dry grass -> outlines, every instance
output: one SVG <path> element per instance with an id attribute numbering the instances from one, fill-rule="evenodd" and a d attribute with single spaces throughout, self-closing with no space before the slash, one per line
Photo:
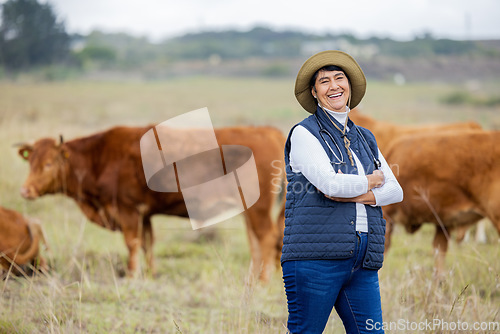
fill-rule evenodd
<path id="1" fill-rule="evenodd" d="M 238 217 L 217 225 L 217 237 L 213 240 L 200 240 L 187 220 L 159 215 L 153 221 L 157 240 L 154 249 L 158 270 L 157 277 L 123 278 L 127 253 L 121 234 L 104 230 L 87 221 L 72 201 L 62 196 L 47 196 L 32 202 L 23 200 L 17 192 L 28 172 L 27 164 L 21 161 L 12 145 L 17 142 L 32 141 L 43 136 L 74 138 L 119 124 L 140 125 L 160 122 L 178 114 L 207 106 L 215 127 L 239 124 L 273 124 L 284 131 L 305 116 L 293 98 L 291 80 L 229 79 L 200 77 L 160 82 L 77 82 L 25 84 L 0 83 L 0 201 L 1 205 L 41 219 L 52 250 L 43 253 L 49 258 L 52 270 L 48 277 L 7 278 L 0 282 L 0 333 L 283 333 L 286 320 L 286 300 L 279 270 L 275 272 L 269 284 L 250 287 L 244 284 L 250 259 L 243 221 Z M 496 232 L 488 226 L 489 243 L 484 245 L 451 243 L 447 261 L 446 279 L 440 282 L 433 280 L 432 229 L 429 225 L 413 236 L 396 229 L 391 250 L 380 273 L 384 320 L 392 323 L 402 319 L 411 322 L 439 319 L 450 322 L 500 322 L 500 249 Z M 432 84 L 414 84 L 400 87 L 385 83 L 371 83 L 362 107 L 365 112 L 382 119 L 405 123 L 475 119 L 488 128 L 500 125 L 499 110 L 483 107 L 457 106 L 452 110 L 439 104 L 439 98 L 458 88 Z M 343 328 L 336 314 L 332 314 L 326 333 L 341 333 Z M 457 331 L 424 331 L 405 332 L 452 333 Z M 499 83 L 483 84 L 493 91 Z M 400 334 L 406 331 L 387 331 Z"/>

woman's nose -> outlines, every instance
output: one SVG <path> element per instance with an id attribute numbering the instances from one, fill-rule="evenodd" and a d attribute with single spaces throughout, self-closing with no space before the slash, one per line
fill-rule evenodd
<path id="1" fill-rule="evenodd" d="M 331 81 L 330 85 L 330 89 L 332 90 L 336 90 L 340 87 L 339 86 L 336 81 L 332 80 L 334 81 Z"/>

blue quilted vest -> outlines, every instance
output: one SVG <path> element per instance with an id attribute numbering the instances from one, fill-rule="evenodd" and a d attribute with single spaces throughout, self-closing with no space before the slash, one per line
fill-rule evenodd
<path id="1" fill-rule="evenodd" d="M 344 174 L 358 174 L 356 166 L 351 166 L 341 133 L 338 129 L 333 126 L 323 111 L 318 107 L 317 112 L 296 125 L 291 129 L 285 145 L 285 156 L 287 179 L 288 183 L 286 197 L 285 220 L 285 226 L 281 262 L 291 260 L 344 259 L 352 257 L 354 253 L 356 241 L 356 203 L 346 203 L 333 201 L 327 198 L 300 173 L 292 172 L 289 160 L 291 134 L 295 126 L 301 125 L 317 138 L 323 147 L 336 171 L 340 168 Z M 385 237 L 385 221 L 383 217 L 381 208 L 365 205 L 368 221 L 368 247 L 363 263 L 363 267 L 369 269 L 377 269 L 382 268 Z M 375 138 L 369 130 L 357 126 L 349 119 L 348 123 L 349 131 L 346 135 L 350 141 L 350 146 L 361 162 L 367 174 L 371 174 L 375 168 L 374 157 L 378 158 L 378 150 Z M 323 131 L 320 135 L 321 126 L 330 134 L 332 139 Z M 342 130 L 343 126 L 332 117 L 331 118 Z M 344 163 L 339 164 L 337 158 L 343 156 Z M 333 142 L 332 137 L 337 144 Z"/>

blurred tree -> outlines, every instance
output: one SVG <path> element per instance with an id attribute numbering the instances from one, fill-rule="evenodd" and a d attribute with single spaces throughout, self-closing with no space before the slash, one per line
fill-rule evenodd
<path id="1" fill-rule="evenodd" d="M 0 63 L 7 69 L 23 69 L 39 65 L 53 64 L 66 58 L 69 53 L 69 36 L 65 31 L 64 22 L 58 22 L 50 4 L 41 4 L 34 0 L 8 0 L 2 6 L 0 30 Z"/>
<path id="2" fill-rule="evenodd" d="M 88 45 L 80 51 L 77 55 L 84 61 L 92 61 L 99 62 L 105 64 L 110 64 L 116 60 L 116 54 L 115 50 L 109 47 L 93 45 Z"/>

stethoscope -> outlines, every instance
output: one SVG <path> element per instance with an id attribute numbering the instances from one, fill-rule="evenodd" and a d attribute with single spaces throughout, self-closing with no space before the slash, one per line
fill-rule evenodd
<path id="1" fill-rule="evenodd" d="M 325 143 L 335 158 L 338 162 L 331 161 L 331 164 L 338 165 L 342 165 L 346 164 L 343 154 L 340 148 L 335 139 L 321 123 L 316 113 L 314 115 L 320 129 L 319 133 L 322 139 Z M 365 143 L 372 157 L 374 163 L 375 169 L 379 169 L 381 166 L 380 160 L 375 157 L 368 144 L 365 138 L 358 128 L 356 128 L 359 134 Z M 332 142 L 333 142 L 339 153 L 340 157 L 338 156 L 327 141 L 325 136 L 329 137 Z"/>

